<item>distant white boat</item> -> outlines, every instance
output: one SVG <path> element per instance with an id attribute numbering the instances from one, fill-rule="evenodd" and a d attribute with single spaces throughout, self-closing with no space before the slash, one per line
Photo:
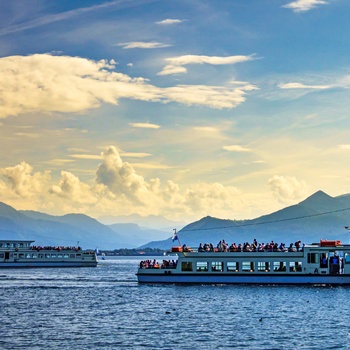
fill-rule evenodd
<path id="1" fill-rule="evenodd" d="M 0 268 L 13 268 L 36 267 L 93 267 L 97 266 L 98 262 L 96 254 L 94 251 L 85 251 L 78 247 L 70 247 L 58 246 L 54 247 L 48 246 L 35 246 L 31 244 L 35 241 L 23 240 L 0 240 Z"/>

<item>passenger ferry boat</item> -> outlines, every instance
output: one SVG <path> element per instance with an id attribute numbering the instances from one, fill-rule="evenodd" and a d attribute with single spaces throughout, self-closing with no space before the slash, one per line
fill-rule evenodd
<path id="1" fill-rule="evenodd" d="M 138 283 L 175 283 L 198 284 L 245 284 L 322 285 L 350 285 L 350 244 L 343 244 L 339 241 L 322 240 L 318 243 L 315 243 L 298 248 L 291 247 L 285 250 L 269 249 L 262 251 L 243 251 L 219 251 L 215 248 L 211 251 L 201 251 L 180 247 L 173 247 L 168 254 L 172 260 L 177 257 L 177 261 L 163 260 L 162 264 L 149 261 L 141 262 L 137 274 Z"/>
<path id="2" fill-rule="evenodd" d="M 35 241 L 23 240 L 0 240 L 0 268 L 14 268 L 37 267 L 93 267 L 97 266 L 98 262 L 96 254 L 94 251 L 84 251 L 79 247 L 64 247 L 60 246 L 54 247 L 46 246 L 44 247 L 31 245 Z"/>

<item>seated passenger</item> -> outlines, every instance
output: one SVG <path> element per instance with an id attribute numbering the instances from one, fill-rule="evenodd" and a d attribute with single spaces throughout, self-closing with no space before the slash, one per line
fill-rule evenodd
<path id="1" fill-rule="evenodd" d="M 201 242 L 198 248 L 198 252 L 203 252 L 204 251 L 204 247 L 203 246 Z"/>
<path id="2" fill-rule="evenodd" d="M 293 243 L 290 243 L 290 245 L 288 249 L 288 252 L 295 252 L 295 249 L 293 247 Z"/>

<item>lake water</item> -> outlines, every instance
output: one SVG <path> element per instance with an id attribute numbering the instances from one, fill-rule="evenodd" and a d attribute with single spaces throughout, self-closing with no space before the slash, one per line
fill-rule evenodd
<path id="1" fill-rule="evenodd" d="M 319 287 L 203 285 L 138 285 L 135 275 L 140 258 L 108 258 L 96 268 L 8 269 L 0 269 L 0 349 L 214 349 L 350 349 L 350 287 L 325 288 Z"/>

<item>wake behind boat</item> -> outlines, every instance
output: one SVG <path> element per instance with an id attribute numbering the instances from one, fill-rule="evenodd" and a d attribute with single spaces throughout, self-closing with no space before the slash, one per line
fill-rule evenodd
<path id="1" fill-rule="evenodd" d="M 258 246 L 251 245 L 238 247 L 226 247 L 221 249 L 210 247 L 204 250 L 201 246 L 197 249 L 191 249 L 184 246 L 173 247 L 169 253 L 169 260 L 164 259 L 162 263 L 147 261 L 141 262 L 137 273 L 138 283 L 186 283 L 191 284 L 195 283 L 202 284 L 279 284 L 304 285 L 308 284 L 317 285 L 350 285 L 350 245 L 335 241 L 322 240 L 318 243 L 314 243 L 309 245 L 299 246 L 300 240 L 288 248 L 271 245 L 260 250 Z"/>
<path id="2" fill-rule="evenodd" d="M 96 267 L 98 262 L 95 251 L 85 251 L 78 247 L 70 247 L 58 246 L 54 247 L 48 246 L 41 247 L 32 245 L 35 241 L 23 240 L 0 240 L 0 268 L 7 268 L 42 267 Z"/>

